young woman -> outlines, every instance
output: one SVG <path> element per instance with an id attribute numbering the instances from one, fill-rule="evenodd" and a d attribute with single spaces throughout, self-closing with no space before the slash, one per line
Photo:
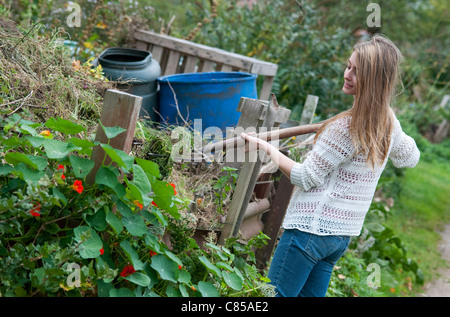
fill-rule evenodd
<path id="1" fill-rule="evenodd" d="M 284 232 L 276 249 L 270 268 L 268 277 L 276 287 L 277 296 L 289 297 L 306 296 L 322 297 L 326 295 L 333 267 L 347 249 L 351 236 L 359 236 L 365 216 L 372 201 L 379 178 L 389 157 L 396 167 L 414 167 L 419 161 L 420 153 L 413 139 L 404 133 L 390 106 L 399 80 L 399 67 L 402 57 L 398 49 L 391 41 L 380 35 L 375 35 L 369 41 L 356 44 L 350 57 L 344 73 L 344 83 L 342 91 L 346 94 L 355 96 L 352 107 L 329 120 L 316 133 L 313 147 L 301 164 L 283 155 L 273 146 L 267 142 L 247 134 L 240 135 L 249 143 L 249 148 L 258 148 L 266 152 L 296 187 L 290 202 L 283 224 Z"/>

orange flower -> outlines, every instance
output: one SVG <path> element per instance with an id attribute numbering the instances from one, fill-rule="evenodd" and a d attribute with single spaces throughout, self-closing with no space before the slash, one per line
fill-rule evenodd
<path id="1" fill-rule="evenodd" d="M 40 216 L 40 215 L 39 211 L 40 212 L 41 205 L 38 201 L 37 205 L 33 205 L 33 207 L 29 212 L 32 216 L 36 217 Z"/>
<path id="2" fill-rule="evenodd" d="M 149 253 L 152 258 L 154 255 L 157 255 L 157 252 L 150 250 Z"/>
<path id="3" fill-rule="evenodd" d="M 180 269 L 182 269 L 182 266 L 180 265 L 177 267 Z"/>
<path id="4" fill-rule="evenodd" d="M 158 206 L 153 200 L 151 203 L 153 206 L 158 207 Z"/>
<path id="5" fill-rule="evenodd" d="M 40 133 L 38 134 L 45 136 L 43 137 L 47 137 L 51 136 L 51 134 L 49 130 L 45 130 Z"/>
<path id="6" fill-rule="evenodd" d="M 192 285 L 191 288 L 193 291 L 197 291 L 195 287 Z"/>
<path id="7" fill-rule="evenodd" d="M 104 250 L 103 245 L 102 248 L 98 251 L 100 251 L 100 255 L 103 255 L 104 254 Z"/>
<path id="8" fill-rule="evenodd" d="M 83 184 L 82 186 L 82 181 L 78 180 L 75 180 L 74 185 L 73 183 L 72 188 L 76 191 L 81 194 L 84 189 Z"/>
<path id="9" fill-rule="evenodd" d="M 64 173 L 65 168 L 64 165 L 60 164 L 61 165 L 58 165 L 57 171 L 62 170 L 62 173 Z M 65 175 L 63 174 L 61 175 L 61 179 L 64 179 L 62 180 L 66 179 Z"/>
<path id="10" fill-rule="evenodd" d="M 174 191 L 174 194 L 177 195 L 177 190 L 176 192 L 175 184 L 171 183 L 170 182 L 167 186 L 169 185 L 173 187 Z"/>
<path id="11" fill-rule="evenodd" d="M 128 265 L 126 266 L 125 266 L 120 274 L 120 276 L 125 277 L 126 277 L 136 272 L 133 266 L 132 265 Z"/>
<path id="12" fill-rule="evenodd" d="M 134 204 L 142 210 L 143 209 L 143 205 L 137 200 L 134 200 L 133 203 Z"/>

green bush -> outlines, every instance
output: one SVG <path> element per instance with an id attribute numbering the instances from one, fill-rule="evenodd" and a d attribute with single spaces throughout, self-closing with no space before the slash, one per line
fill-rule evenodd
<path id="1" fill-rule="evenodd" d="M 248 294 L 254 296 L 263 292 L 267 281 L 256 271 L 250 248 L 254 246 L 253 241 L 266 237 L 256 237 L 246 246 L 233 241 L 232 247 L 219 247 L 209 242 L 207 251 L 200 249 L 192 239 L 171 251 L 161 238 L 169 233 L 169 218 L 175 221 L 181 219 L 179 209 L 184 203 L 176 194 L 175 185 L 161 180 L 158 165 L 149 161 L 133 157 L 108 145 L 75 136 L 86 135 L 85 127 L 67 120 L 50 118 L 45 124 L 34 123 L 15 114 L 0 120 L 0 151 L 2 158 L 0 165 L 0 285 L 0 296 L 228 296 Z M 96 173 L 92 184 L 86 183 L 95 164 L 89 157 L 94 146 L 100 146 L 105 152 L 103 163 Z M 109 140 L 124 132 L 120 127 L 102 127 Z M 198 269 L 204 274 L 192 276 L 188 267 L 196 258 L 200 261 Z M 112 160 L 110 164 L 104 165 L 107 156 Z"/>

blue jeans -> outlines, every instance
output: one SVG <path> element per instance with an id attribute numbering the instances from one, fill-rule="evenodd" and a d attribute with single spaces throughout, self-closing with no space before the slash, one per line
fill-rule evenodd
<path id="1" fill-rule="evenodd" d="M 324 297 L 326 294 L 334 265 L 342 256 L 345 252 L 350 242 L 350 236 L 321 236 L 305 232 L 295 229 L 286 229 L 283 234 L 275 251 L 269 271 L 268 277 L 276 288 L 276 297 Z"/>

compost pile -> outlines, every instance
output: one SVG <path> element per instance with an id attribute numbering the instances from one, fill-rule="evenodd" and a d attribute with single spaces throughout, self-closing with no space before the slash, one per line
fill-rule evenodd
<path id="1" fill-rule="evenodd" d="M 96 126 L 99 117 L 103 95 L 107 88 L 113 88 L 113 84 L 98 76 L 97 72 L 92 72 L 88 65 L 72 59 L 69 49 L 63 44 L 62 34 L 56 31 L 51 38 L 40 35 L 40 28 L 43 26 L 38 23 L 24 29 L 5 17 L 0 16 L 0 113 L 5 116 L 16 112 L 37 122 L 44 122 L 51 117 L 60 117 L 76 121 L 87 128 Z"/>

